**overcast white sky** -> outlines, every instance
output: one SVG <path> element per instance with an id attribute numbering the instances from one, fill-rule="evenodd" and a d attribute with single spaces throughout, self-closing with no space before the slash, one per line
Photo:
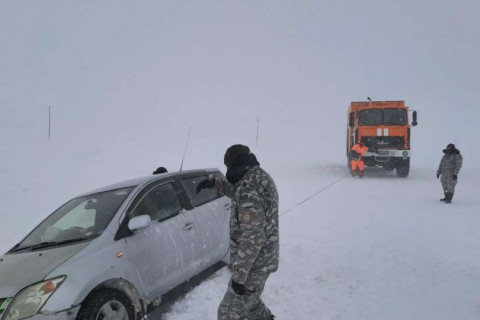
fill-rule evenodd
<path id="1" fill-rule="evenodd" d="M 221 166 L 220 150 L 232 143 L 254 144 L 257 116 L 261 119 L 261 142 L 291 151 L 280 153 L 311 156 L 326 151 L 339 158 L 344 155 L 345 114 L 350 101 L 365 100 L 368 95 L 375 100 L 403 100 L 419 113 L 419 125 L 414 131 L 413 146 L 417 159 L 439 160 L 441 148 L 455 139 L 467 159 L 477 157 L 478 146 L 468 144 L 478 141 L 480 117 L 480 64 L 479 60 L 480 4 L 479 0 L 441 1 L 65 1 L 0 1 L 0 131 L 4 141 L 33 144 L 46 140 L 46 121 L 48 106 L 53 110 L 53 140 L 80 146 L 87 144 L 94 150 L 117 144 L 144 144 L 148 147 L 159 147 L 163 152 L 182 153 L 188 126 L 193 127 L 192 153 L 213 148 Z M 220 139 L 218 148 L 211 144 Z"/>

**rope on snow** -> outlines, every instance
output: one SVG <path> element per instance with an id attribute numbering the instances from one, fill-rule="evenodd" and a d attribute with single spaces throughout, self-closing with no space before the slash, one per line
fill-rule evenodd
<path id="1" fill-rule="evenodd" d="M 287 210 L 280 214 L 280 216 L 282 216 L 288 213 L 294 209 L 298 207 L 304 203 L 308 201 L 319 194 L 332 186 L 337 183 L 348 175 L 347 173 L 336 180 L 329 184 L 325 187 L 313 194 Z"/>

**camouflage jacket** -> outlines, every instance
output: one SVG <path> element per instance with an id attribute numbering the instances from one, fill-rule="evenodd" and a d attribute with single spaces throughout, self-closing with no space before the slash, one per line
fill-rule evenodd
<path id="1" fill-rule="evenodd" d="M 453 174 L 458 175 L 459 172 L 462 166 L 463 160 L 463 159 L 462 155 L 458 152 L 458 153 L 449 154 L 445 154 L 442 158 L 439 167 L 437 171 L 437 174 L 445 175 L 446 176 L 450 176 Z"/>
<path id="2" fill-rule="evenodd" d="M 245 283 L 250 271 L 263 272 L 267 273 L 274 272 L 278 269 L 279 251 L 278 195 L 273 179 L 260 166 L 255 166 L 246 172 L 240 181 L 233 185 L 224 179 L 216 179 L 215 187 L 218 192 L 231 198 L 232 202 L 230 222 L 230 238 L 231 264 L 233 272 L 233 280 L 239 283 Z"/>

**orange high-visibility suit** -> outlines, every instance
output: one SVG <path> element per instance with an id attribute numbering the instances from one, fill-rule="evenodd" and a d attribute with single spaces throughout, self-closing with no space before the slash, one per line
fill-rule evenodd
<path id="1" fill-rule="evenodd" d="M 364 171 L 364 163 L 361 158 L 367 150 L 368 152 L 368 147 L 364 146 L 363 144 L 357 143 L 352 147 L 351 158 L 351 169 L 352 171 L 356 171 L 358 166 L 359 171 L 362 172 Z"/>

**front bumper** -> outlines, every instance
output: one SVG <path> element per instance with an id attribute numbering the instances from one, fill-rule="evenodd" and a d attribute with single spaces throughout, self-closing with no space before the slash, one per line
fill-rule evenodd
<path id="1" fill-rule="evenodd" d="M 379 150 L 374 152 L 366 151 L 363 157 L 371 157 L 380 158 L 384 157 L 391 158 L 405 158 L 403 159 L 409 158 L 411 154 L 411 150 L 397 150 L 394 149 L 390 150 Z"/>
<path id="2" fill-rule="evenodd" d="M 27 320 L 75 320 L 75 319 L 80 308 L 80 305 L 75 307 L 55 313 L 46 314 L 41 312 L 34 316 L 30 318 L 26 319 Z"/>

